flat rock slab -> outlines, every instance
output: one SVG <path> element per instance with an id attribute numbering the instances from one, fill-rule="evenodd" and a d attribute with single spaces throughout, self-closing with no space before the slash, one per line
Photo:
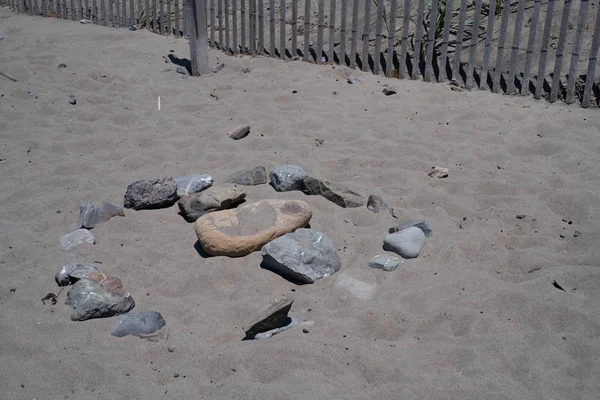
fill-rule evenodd
<path id="1" fill-rule="evenodd" d="M 242 257 L 260 249 L 267 243 L 285 234 L 307 225 L 313 215 L 310 207 L 306 202 L 293 200 L 262 200 L 257 202 L 243 205 L 235 209 L 212 212 L 204 215 L 195 222 L 195 232 L 204 251 L 210 255 L 219 256 Z"/>
<path id="2" fill-rule="evenodd" d="M 181 197 L 181 196 L 190 195 L 194 193 L 200 192 L 212 186 L 214 180 L 211 175 L 205 174 L 190 174 L 186 175 L 180 176 L 174 178 L 177 188 L 177 195 Z"/>
<path id="3" fill-rule="evenodd" d="M 212 212 L 232 208 L 244 200 L 247 195 L 243 189 L 235 187 L 211 187 L 201 192 L 182 197 L 179 201 L 178 205 L 183 216 L 189 222 L 194 222 L 203 215 Z"/>
<path id="4" fill-rule="evenodd" d="M 75 231 L 65 235 L 60 239 L 60 246 L 63 251 L 68 251 L 80 244 L 84 243 L 95 244 L 95 238 L 93 234 L 89 230 L 85 229 L 79 229 Z"/>
<path id="5" fill-rule="evenodd" d="M 239 171 L 231 175 L 224 179 L 224 182 L 229 183 L 242 185 L 247 186 L 253 186 L 267 183 L 267 173 L 266 168 L 262 166 L 258 166 L 249 170 L 245 170 Z"/>
<path id="6" fill-rule="evenodd" d="M 98 224 L 106 221 L 115 216 L 120 216 L 124 217 L 125 215 L 123 208 L 117 206 L 109 202 L 88 202 L 80 204 L 80 213 L 77 226 L 77 229 L 83 228 L 90 229 L 94 228 Z"/>
<path id="7" fill-rule="evenodd" d="M 344 272 L 337 277 L 332 286 L 332 295 L 344 297 L 346 293 L 361 300 L 367 300 L 375 296 L 377 289 L 376 278 L 370 271 L 360 270 L 354 270 L 352 271 Z"/>
<path id="8" fill-rule="evenodd" d="M 417 220 L 397 225 L 389 229 L 389 233 L 395 233 L 410 227 L 416 227 L 422 230 L 426 237 L 428 238 L 432 236 L 432 230 L 430 225 L 428 221 L 424 219 L 420 219 L 422 220 Z"/>
<path id="9" fill-rule="evenodd" d="M 161 314 L 157 312 L 132 312 L 118 316 L 113 325 L 111 335 L 118 337 L 148 335 L 153 333 L 165 326 L 165 322 Z"/>
<path id="10" fill-rule="evenodd" d="M 84 278 L 77 281 L 68 293 L 66 303 L 73 308 L 70 318 L 74 321 L 82 321 L 95 318 L 103 318 L 126 313 L 133 309 L 136 304 L 130 294 L 120 289 L 113 291 L 109 291 L 97 282 L 93 280 Z"/>
<path id="11" fill-rule="evenodd" d="M 304 185 L 303 180 L 309 176 L 304 169 L 296 165 L 283 165 L 271 169 L 269 175 L 272 187 L 279 192 L 284 192 L 296 190 L 304 190 Z"/>
<path id="12" fill-rule="evenodd" d="M 425 243 L 426 236 L 420 228 L 413 226 L 394 233 L 387 235 L 384 241 L 384 250 L 393 252 L 407 259 L 418 257 Z"/>
<path id="13" fill-rule="evenodd" d="M 233 129 L 227 134 L 229 138 L 236 140 L 242 139 L 243 138 L 247 136 L 250 132 L 251 127 L 248 125 L 242 125 Z"/>
<path id="14" fill-rule="evenodd" d="M 361 195 L 343 186 L 331 182 L 310 177 L 303 178 L 304 193 L 310 195 L 320 195 L 322 196 L 343 208 L 349 208 L 360 207 L 364 205 L 364 201 Z"/>
<path id="15" fill-rule="evenodd" d="M 136 210 L 166 208 L 172 206 L 178 199 L 176 182 L 169 179 L 158 179 L 156 180 L 141 180 L 133 183 L 128 186 L 124 199 L 124 204 L 125 208 L 130 208 Z"/>
<path id="16" fill-rule="evenodd" d="M 372 258 L 369 262 L 369 267 L 376 269 L 381 269 L 385 271 L 392 271 L 396 269 L 396 268 L 404 263 L 404 259 L 395 256 L 384 254 L 386 255 L 377 255 Z"/>
<path id="17" fill-rule="evenodd" d="M 272 305 L 257 318 L 246 327 L 243 328 L 246 333 L 246 338 L 253 338 L 259 333 L 283 327 L 286 323 L 289 311 L 293 303 L 293 299 L 287 299 Z"/>
<path id="18" fill-rule="evenodd" d="M 89 264 L 77 263 L 69 263 L 62 266 L 60 270 L 55 277 L 56 283 L 60 286 L 66 286 L 74 283 L 81 279 L 87 278 L 90 279 L 91 275 L 101 273 L 95 266 Z"/>
<path id="19" fill-rule="evenodd" d="M 293 282 L 312 283 L 321 278 L 332 275 L 340 269 L 341 263 L 334 246 L 330 239 L 322 233 L 303 228 L 282 236 L 266 244 L 262 249 L 263 267 L 276 273 Z"/>

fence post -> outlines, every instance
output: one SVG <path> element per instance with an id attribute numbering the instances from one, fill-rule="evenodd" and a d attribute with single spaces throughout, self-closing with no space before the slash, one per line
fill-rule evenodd
<path id="1" fill-rule="evenodd" d="M 206 0 L 188 0 L 185 6 L 187 8 L 186 13 L 188 20 L 189 43 L 190 47 L 191 72 L 192 76 L 201 76 L 210 72 L 207 38 L 206 13 Z"/>

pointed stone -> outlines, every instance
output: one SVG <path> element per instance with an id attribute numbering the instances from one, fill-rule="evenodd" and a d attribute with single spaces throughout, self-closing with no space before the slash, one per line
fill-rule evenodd
<path id="1" fill-rule="evenodd" d="M 254 338 L 257 334 L 285 326 L 288 319 L 288 313 L 292 306 L 293 300 L 289 299 L 284 300 L 272 305 L 256 319 L 246 327 L 243 328 L 246 333 L 246 338 Z"/>

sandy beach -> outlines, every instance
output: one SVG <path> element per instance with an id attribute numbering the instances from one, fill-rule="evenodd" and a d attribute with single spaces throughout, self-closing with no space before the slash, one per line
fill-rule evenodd
<path id="1" fill-rule="evenodd" d="M 220 72 L 198 78 L 183 76 L 164 58 L 189 59 L 188 41 L 153 34 L 15 14 L 0 8 L 0 71 L 18 81 L 0 78 L 0 371 L 0 399 L 597 399 L 600 391 L 600 116 L 599 110 L 478 91 L 454 91 L 447 85 L 386 78 L 341 67 L 245 56 L 236 58 L 212 50 L 210 64 L 226 63 Z M 59 239 L 76 228 L 81 202 L 103 200 L 122 206 L 126 187 L 134 181 L 195 173 L 212 174 L 216 185 L 233 172 L 260 165 L 269 168 L 285 164 L 298 164 L 310 174 L 347 186 L 365 197 L 376 193 L 395 209 L 398 219 L 385 212 L 373 213 L 365 207 L 343 208 L 319 196 L 307 196 L 299 191 L 280 193 L 268 185 L 245 187 L 247 203 L 263 199 L 302 199 L 312 207 L 311 228 L 327 235 L 336 246 L 343 266 L 336 274 L 309 285 L 296 285 L 261 267 L 260 251 L 241 258 L 203 257 L 197 250 L 194 226 L 178 215 L 178 207 L 127 212 L 93 228 L 96 245 L 81 244 L 68 253 L 60 250 Z M 112 318 L 73 322 L 62 290 L 55 305 L 39 300 L 49 292 L 59 293 L 53 277 L 66 262 L 91 262 L 104 272 L 120 278 L 137 303 L 134 311 L 159 311 L 167 324 L 153 340 L 111 336 Z M 382 242 L 391 226 L 426 217 L 434 231 L 419 256 L 390 272 L 368 268 L 370 257 L 384 253 Z M 266 340 L 244 341 L 242 327 L 277 300 L 294 298 L 290 317 L 315 322 L 306 331 L 296 327 Z M 342 274 L 376 284 L 376 294 L 367 301 L 331 287 Z M 234 141 L 226 133 L 242 123 L 253 127 L 246 138 Z M 433 165 L 450 168 L 445 180 L 427 176 Z M 384 96 L 384 85 L 396 87 L 397 95 Z M 350 74 L 362 83 L 348 85 Z"/>

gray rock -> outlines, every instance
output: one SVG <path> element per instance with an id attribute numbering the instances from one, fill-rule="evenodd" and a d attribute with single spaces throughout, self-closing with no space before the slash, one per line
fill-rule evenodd
<path id="1" fill-rule="evenodd" d="M 228 132 L 228 137 L 237 140 L 241 139 L 247 136 L 250 132 L 251 127 L 248 125 L 241 125 Z"/>
<path id="2" fill-rule="evenodd" d="M 354 297 L 363 300 L 367 300 L 375 296 L 377 289 L 376 279 L 371 271 L 359 269 L 359 270 L 346 271 L 338 276 L 332 285 L 331 294 L 335 296 L 344 297 L 348 293 Z"/>
<path id="3" fill-rule="evenodd" d="M 79 280 L 84 278 L 89 279 L 92 274 L 95 274 L 100 272 L 95 266 L 87 264 L 75 263 L 71 263 L 64 265 L 55 277 L 56 283 L 60 286 L 66 286 L 74 283 Z"/>
<path id="4" fill-rule="evenodd" d="M 380 196 L 371 194 L 368 198 L 367 203 L 367 209 L 373 212 L 378 213 L 382 211 L 388 211 L 394 218 L 398 218 L 397 217 L 394 212 L 394 209 L 388 206 Z"/>
<path id="5" fill-rule="evenodd" d="M 295 231 L 284 235 L 268 243 L 262 248 L 263 266 L 268 269 L 292 281 L 306 283 L 313 283 L 318 279 L 331 275 L 338 271 L 341 266 L 341 262 L 331 241 L 328 237 L 321 233 L 304 228 L 300 228 Z"/>
<path id="6" fill-rule="evenodd" d="M 310 195 L 320 195 L 333 202 L 341 207 L 346 208 L 360 207 L 365 204 L 361 195 L 341 185 L 326 181 L 322 181 L 312 177 L 307 177 L 303 179 L 304 193 Z"/>
<path id="7" fill-rule="evenodd" d="M 395 233 L 389 234 L 384 240 L 384 250 L 393 252 L 400 255 L 402 257 L 408 259 L 417 257 L 425 244 L 425 234 L 420 228 L 412 226 Z"/>
<path id="8" fill-rule="evenodd" d="M 68 100 L 71 105 L 76 105 L 77 101 L 74 95 L 70 95 Z"/>
<path id="9" fill-rule="evenodd" d="M 130 294 L 125 292 L 121 289 L 117 289 L 112 291 L 108 291 L 96 281 L 84 278 L 77 281 L 68 293 L 66 303 L 73 308 L 70 319 L 74 321 L 82 321 L 95 318 L 103 318 L 126 313 L 135 307 L 135 303 Z"/>
<path id="10" fill-rule="evenodd" d="M 77 228 L 82 228 L 91 229 L 99 223 L 107 221 L 114 216 L 125 216 L 124 209 L 108 202 L 87 202 L 80 205 L 80 213 Z"/>
<path id="11" fill-rule="evenodd" d="M 214 181 L 211 175 L 205 174 L 189 174 L 173 178 L 177 187 L 177 195 L 179 196 L 190 195 L 194 193 L 200 192 L 208 188 L 212 185 Z"/>
<path id="12" fill-rule="evenodd" d="M 63 251 L 69 251 L 74 247 L 80 244 L 84 243 L 95 244 L 95 238 L 93 234 L 89 230 L 85 229 L 79 229 L 75 231 L 65 235 L 60 239 L 60 246 Z"/>
<path id="13" fill-rule="evenodd" d="M 284 165 L 272 168 L 269 175 L 270 177 L 271 185 L 279 192 L 284 192 L 296 190 L 303 190 L 304 188 L 303 180 L 309 176 L 304 169 L 295 165 Z"/>
<path id="14" fill-rule="evenodd" d="M 122 337 L 130 335 L 133 336 L 148 335 L 153 333 L 165 326 L 165 322 L 161 314 L 157 312 L 132 312 L 119 316 L 113 325 L 111 335 L 118 337 Z"/>
<path id="15" fill-rule="evenodd" d="M 404 260 L 401 258 L 389 255 L 375 255 L 369 262 L 369 267 L 377 269 L 382 269 L 386 271 L 392 271 L 396 269 L 396 268 L 404 263 Z"/>
<path id="16" fill-rule="evenodd" d="M 184 196 L 179 200 L 178 205 L 182 215 L 189 222 L 194 222 L 204 214 L 215 211 L 229 209 L 234 207 L 245 199 L 246 195 L 243 189 L 235 187 L 211 187 L 199 193 L 195 193 L 189 196 Z"/>
<path id="17" fill-rule="evenodd" d="M 124 199 L 124 204 L 125 208 L 131 208 L 135 210 L 164 208 L 172 206 L 178 199 L 176 182 L 169 179 L 158 179 L 153 181 L 147 180 L 141 180 L 133 183 L 128 186 Z"/>
<path id="18" fill-rule="evenodd" d="M 358 84 L 362 82 L 358 79 L 358 78 L 350 76 L 347 78 L 347 82 L 350 84 Z"/>
<path id="19" fill-rule="evenodd" d="M 246 333 L 246 338 L 254 338 L 257 334 L 285 326 L 288 319 L 288 313 L 292 306 L 293 300 L 287 299 L 272 305 L 257 318 L 246 327 L 243 328 Z"/>
<path id="20" fill-rule="evenodd" d="M 405 229 L 411 227 L 416 227 L 422 230 L 426 237 L 432 237 L 432 231 L 431 227 L 429 223 L 426 219 L 421 219 L 423 220 L 418 220 L 405 223 L 397 225 L 389 229 L 389 234 L 394 233 Z"/>
<path id="21" fill-rule="evenodd" d="M 259 166 L 252 169 L 239 171 L 231 175 L 224 179 L 224 182 L 248 186 L 252 186 L 267 183 L 267 172 L 264 166 Z"/>

